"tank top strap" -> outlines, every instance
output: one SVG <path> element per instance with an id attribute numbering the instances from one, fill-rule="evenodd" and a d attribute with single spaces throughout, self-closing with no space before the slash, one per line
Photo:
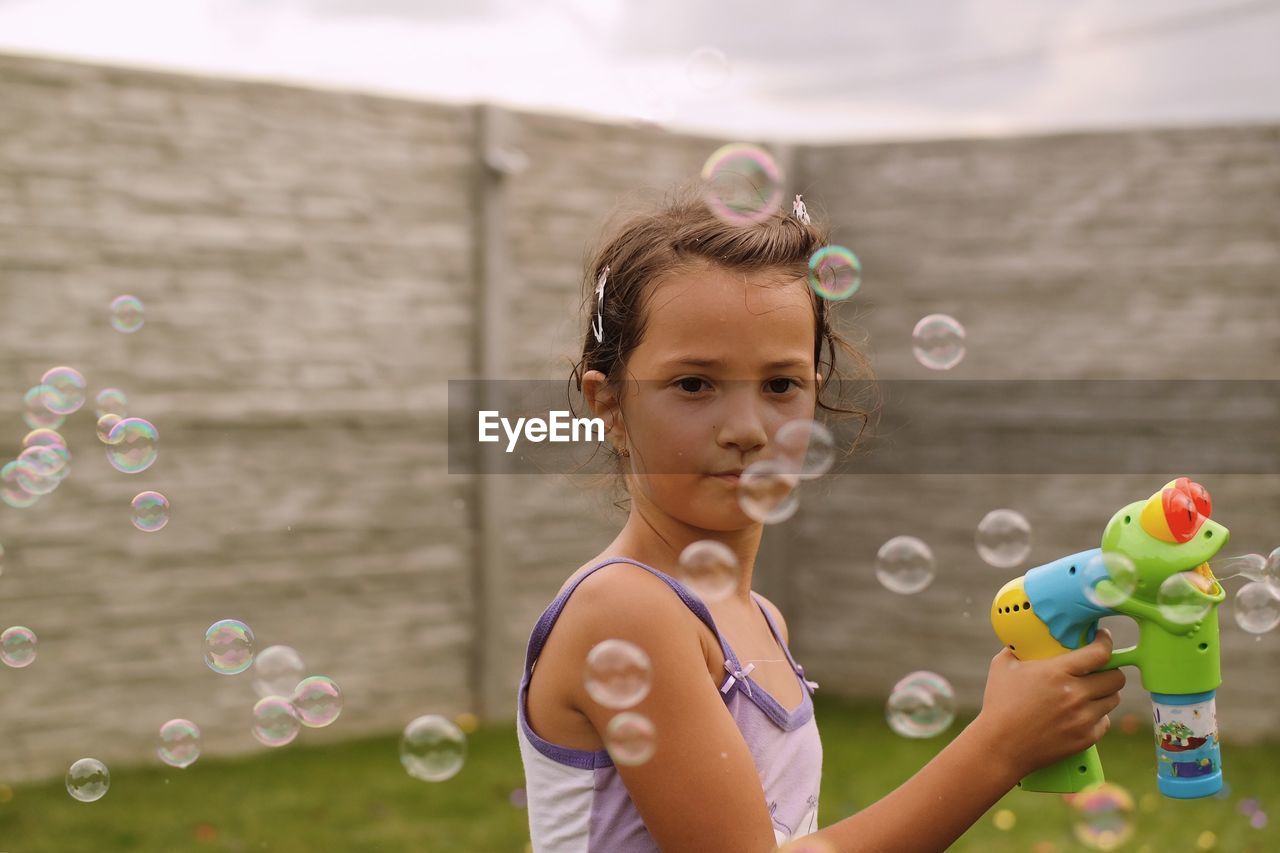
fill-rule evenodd
<path id="1" fill-rule="evenodd" d="M 688 591 L 679 581 L 658 569 L 631 558 L 615 557 L 606 559 L 591 567 L 560 592 L 543 613 L 533 628 L 527 649 L 523 676 L 528 677 L 549 636 L 551 630 L 571 595 L 580 583 L 600 569 L 615 563 L 627 563 L 646 570 L 666 583 L 680 599 L 714 634 L 728 665 L 732 664 L 732 671 L 739 669 L 736 657 L 716 626 L 710 613 L 703 601 Z"/>
<path id="2" fill-rule="evenodd" d="M 784 639 L 776 622 L 768 609 L 757 592 L 752 591 L 751 594 L 764 616 L 775 639 L 783 651 L 788 661 L 807 689 L 811 693 L 818 688 L 818 684 L 805 678 L 803 667 L 798 664 Z"/>

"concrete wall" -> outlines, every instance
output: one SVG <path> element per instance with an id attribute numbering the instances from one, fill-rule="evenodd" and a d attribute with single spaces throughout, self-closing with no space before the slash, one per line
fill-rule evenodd
<path id="1" fill-rule="evenodd" d="M 30 510 L 0 507 L 0 626 L 25 623 L 40 635 L 39 660 L 26 670 L 0 669 L 0 778 L 55 774 L 86 753 L 110 760 L 148 760 L 159 723 L 183 715 L 202 724 L 208 752 L 251 751 L 249 676 L 218 677 L 200 662 L 202 631 L 217 618 L 243 618 L 262 646 L 286 642 L 345 689 L 347 709 L 332 729 L 304 731 L 306 741 L 398 728 L 418 713 L 474 710 L 508 718 L 528 629 L 566 575 L 611 538 L 622 517 L 601 509 L 603 498 L 562 477 L 450 475 L 446 469 L 446 380 L 477 377 L 566 379 L 584 327 L 577 313 L 583 250 L 618 197 L 640 185 L 660 188 L 695 171 L 719 141 L 569 119 L 0 56 L 0 422 L 8 432 L 6 459 L 19 450 L 21 394 L 55 363 L 80 367 L 94 391 L 115 385 L 161 430 L 160 461 L 139 476 L 120 475 L 104 463 L 88 408 L 67 419 L 74 475 Z M 909 354 L 910 328 L 923 313 L 951 312 L 969 328 L 969 354 L 954 375 L 970 378 L 1279 378 L 1280 316 L 1271 290 L 1280 262 L 1275 206 L 1280 183 L 1280 127 L 1257 127 L 780 150 L 797 191 L 828 214 L 865 263 L 864 291 L 842 310 L 851 336 L 868 337 L 881 377 L 925 378 Z M 799 656 L 826 691 L 879 698 L 907 670 L 930 667 L 954 681 L 962 702 L 976 706 L 995 641 L 985 617 L 991 594 L 1011 573 L 982 567 L 972 548 L 972 525 L 994 506 L 1019 507 L 1036 527 L 1034 562 L 1091 546 L 1111 510 L 1160 486 L 1148 476 L 948 477 L 835 477 L 790 523 L 767 533 L 759 584 L 784 607 Z M 1280 698 L 1267 673 L 1277 639 L 1245 637 L 1227 618 L 1222 726 L 1232 737 L 1261 729 Z M 1242 474 L 1205 478 L 1241 552 L 1272 548 L 1280 477 Z M 899 532 L 926 537 L 939 557 L 939 579 L 923 594 L 903 599 L 878 587 L 871 566 L 880 543 Z M 128 525 L 129 498 L 152 487 L 173 501 L 171 525 L 151 536 Z M 109 327 L 107 303 L 125 291 L 146 301 L 146 327 L 130 336 Z M 505 145 L 525 153 L 528 168 L 507 176 L 485 164 Z"/>

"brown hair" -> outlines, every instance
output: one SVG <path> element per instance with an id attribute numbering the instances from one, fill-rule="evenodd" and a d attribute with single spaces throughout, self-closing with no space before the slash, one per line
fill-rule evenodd
<path id="1" fill-rule="evenodd" d="M 570 379 L 581 392 L 584 373 L 595 369 L 607 375 L 610 386 L 619 387 L 628 356 L 642 340 L 647 320 L 644 309 L 655 279 L 708 262 L 738 272 L 777 272 L 780 281 L 808 277 L 810 256 L 829 242 L 829 227 L 811 212 L 811 223 L 805 223 L 781 209 L 760 223 L 733 224 L 720 220 L 706 204 L 700 182 L 687 181 L 677 185 L 657 204 L 643 202 L 639 208 L 619 206 L 606 224 L 594 249 L 589 249 L 585 259 L 583 314 L 586 326 L 580 360 L 574 364 Z M 851 453 L 866 429 L 873 410 L 839 399 L 825 400 L 830 393 L 840 394 L 844 377 L 836 365 L 837 348 L 847 353 L 859 379 L 873 379 L 869 358 L 834 329 L 833 304 L 807 288 L 815 313 L 814 364 L 823 379 L 816 402 L 832 419 L 860 419 L 857 437 L 846 452 Z M 596 282 L 607 266 L 609 270 L 601 314 L 602 338 L 598 342 L 591 326 L 597 310 Z M 621 471 L 620 456 L 614 451 L 615 475 Z"/>

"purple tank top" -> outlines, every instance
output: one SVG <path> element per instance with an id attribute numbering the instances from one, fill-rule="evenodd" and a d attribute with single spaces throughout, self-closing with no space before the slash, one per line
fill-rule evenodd
<path id="1" fill-rule="evenodd" d="M 597 570 L 613 563 L 627 563 L 643 568 L 664 581 L 681 600 L 715 635 L 725 659 L 726 674 L 720 692 L 752 755 L 770 811 L 777 844 L 816 831 L 822 752 L 810 695 L 818 685 L 804 678 L 803 669 L 795 662 L 767 609 L 757 601 L 775 638 L 803 686 L 801 704 L 789 713 L 772 695 L 751 681 L 752 664 L 744 669 L 718 629 L 704 603 L 672 577 L 648 565 L 626 558 L 611 558 L 591 567 L 558 595 L 542 614 L 531 633 L 518 694 L 518 735 L 525 772 L 531 840 L 534 853 L 654 853 L 658 851 L 607 751 L 585 751 L 555 745 L 538 736 L 528 723 L 526 705 L 531 672 L 557 618 L 579 583 Z"/>

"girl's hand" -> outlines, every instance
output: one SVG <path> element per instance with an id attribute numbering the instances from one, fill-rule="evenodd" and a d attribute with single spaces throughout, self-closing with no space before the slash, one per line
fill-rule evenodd
<path id="1" fill-rule="evenodd" d="M 1006 647 L 992 659 L 984 693 L 982 709 L 974 724 L 983 727 L 992 745 L 1020 778 L 1032 771 L 1079 752 L 1095 744 L 1111 726 L 1108 714 L 1119 705 L 1119 692 L 1127 680 L 1120 670 L 1097 671 L 1111 656 L 1113 644 L 1109 630 L 1100 627 L 1093 643 L 1051 659 L 1021 661 Z"/>

